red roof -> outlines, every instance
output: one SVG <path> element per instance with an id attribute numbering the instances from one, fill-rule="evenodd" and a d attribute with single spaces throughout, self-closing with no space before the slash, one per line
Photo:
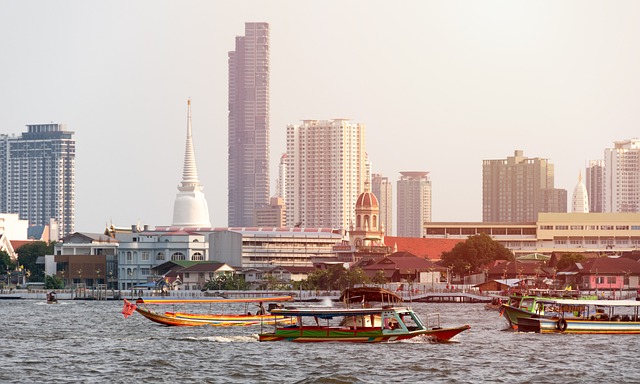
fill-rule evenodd
<path id="1" fill-rule="evenodd" d="M 466 239 L 422 238 L 399 237 L 385 236 L 385 244 L 393 248 L 395 246 L 398 252 L 408 252 L 419 257 L 426 258 L 433 260 L 440 260 L 443 252 L 447 252 L 452 250 L 456 244 L 466 241 Z"/>
<path id="2" fill-rule="evenodd" d="M 35 240 L 10 240 L 11 246 L 12 246 L 14 250 L 16 250 L 21 246 L 25 244 L 31 243 L 37 241 Z"/>

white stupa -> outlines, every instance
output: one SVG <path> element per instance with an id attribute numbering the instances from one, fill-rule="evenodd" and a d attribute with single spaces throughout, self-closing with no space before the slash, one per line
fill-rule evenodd
<path id="1" fill-rule="evenodd" d="M 580 172 L 578 183 L 575 188 L 573 193 L 572 204 L 572 212 L 583 213 L 589 213 L 589 203 L 587 189 L 582 181 L 582 177 Z"/>
<path id="2" fill-rule="evenodd" d="M 188 101 L 187 136 L 185 150 L 183 174 L 183 179 L 175 200 L 172 226 L 187 227 L 211 227 L 208 206 L 204 195 L 202 191 L 203 189 L 198 177 L 192 138 L 190 99 Z"/>

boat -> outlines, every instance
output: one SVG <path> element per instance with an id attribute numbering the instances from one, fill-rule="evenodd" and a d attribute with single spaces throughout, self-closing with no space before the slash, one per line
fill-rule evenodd
<path id="1" fill-rule="evenodd" d="M 58 304 L 56 293 L 52 291 L 52 292 L 47 293 L 47 304 Z"/>
<path id="2" fill-rule="evenodd" d="M 217 326 L 245 326 L 263 324 L 290 323 L 291 319 L 283 316 L 272 316 L 264 307 L 264 303 L 269 303 L 270 309 L 278 306 L 277 302 L 293 301 L 292 296 L 279 296 L 277 297 L 264 297 L 237 299 L 215 298 L 167 298 L 163 297 L 139 298 L 134 304 L 125 299 L 122 312 L 126 319 L 135 311 L 147 319 L 166 326 L 200 326 L 204 325 Z M 150 308 L 149 305 L 168 304 L 215 304 L 224 305 L 234 303 L 245 303 L 245 310 L 241 313 L 210 313 L 201 313 L 174 311 L 157 312 Z M 249 303 L 259 307 L 254 314 L 248 308 Z"/>
<path id="3" fill-rule="evenodd" d="M 500 307 L 500 316 L 504 317 L 510 329 L 518 330 L 519 326 L 523 319 L 536 318 L 551 318 L 559 316 L 553 311 L 554 307 L 548 307 L 541 303 L 545 300 L 575 300 L 584 303 L 585 301 L 592 300 L 594 296 L 584 296 L 580 298 L 574 298 L 568 299 L 560 297 L 555 297 L 532 295 L 516 295 L 509 297 L 509 300 Z"/>
<path id="4" fill-rule="evenodd" d="M 640 301 L 632 300 L 547 299 L 540 299 L 538 305 L 555 314 L 521 319 L 517 330 L 523 332 L 550 333 L 591 334 L 640 334 L 640 318 L 639 313 Z"/>
<path id="5" fill-rule="evenodd" d="M 258 336 L 260 342 L 275 341 L 308 342 L 360 342 L 365 343 L 398 341 L 423 336 L 432 341 L 445 342 L 462 332 L 469 329 L 469 325 L 452 328 L 444 328 L 440 326 L 439 315 L 435 314 L 427 318 L 426 325 L 410 307 L 402 307 L 384 306 L 379 308 L 328 308 L 324 307 L 294 308 L 280 308 L 271 310 L 272 316 L 284 316 L 296 320 L 288 325 L 276 325 L 273 332 L 261 332 Z M 375 320 L 381 318 L 380 324 Z M 351 321 L 344 321 L 349 317 Z"/>

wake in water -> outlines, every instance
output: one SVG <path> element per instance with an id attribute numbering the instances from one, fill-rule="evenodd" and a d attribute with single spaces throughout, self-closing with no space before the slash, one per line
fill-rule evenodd
<path id="1" fill-rule="evenodd" d="M 236 343 L 257 342 L 258 338 L 256 334 L 252 335 L 241 335 L 219 336 L 213 336 L 191 337 L 185 337 L 184 340 L 191 341 L 195 341 L 199 342 L 202 341 L 222 343 Z"/>

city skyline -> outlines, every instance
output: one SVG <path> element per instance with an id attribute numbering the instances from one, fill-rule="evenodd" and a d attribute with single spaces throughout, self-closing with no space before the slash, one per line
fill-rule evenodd
<path id="1" fill-rule="evenodd" d="M 373 171 L 396 183 L 402 171 L 427 170 L 433 183 L 433 221 L 482 221 L 482 160 L 505 158 L 520 148 L 530 157 L 548 158 L 555 166 L 555 188 L 571 191 L 590 160 L 601 159 L 614 142 L 638 137 L 639 116 L 635 111 L 639 94 L 640 28 L 635 21 L 640 5 L 634 2 L 603 3 L 586 1 L 520 3 L 497 1 L 480 2 L 411 1 L 398 4 L 388 1 L 301 3 L 291 1 L 185 2 L 25 2 L 3 2 L 0 6 L 0 29 L 5 37 L 0 46 L 7 58 L 0 65 L 4 92 L 0 96 L 5 112 L 1 120 L 0 133 L 20 135 L 27 125 L 56 122 L 76 133 L 76 231 L 101 231 L 111 220 L 115 225 L 144 224 L 159 226 L 171 224 L 176 185 L 181 178 L 184 150 L 184 100 L 192 97 L 194 138 L 198 151 L 199 174 L 209 206 L 212 226 L 227 226 L 227 54 L 234 49 L 234 38 L 243 34 L 245 22 L 267 22 L 270 26 L 271 96 L 270 142 L 271 196 L 280 155 L 286 150 L 286 126 L 308 119 L 346 118 L 367 125 L 367 150 Z"/>

